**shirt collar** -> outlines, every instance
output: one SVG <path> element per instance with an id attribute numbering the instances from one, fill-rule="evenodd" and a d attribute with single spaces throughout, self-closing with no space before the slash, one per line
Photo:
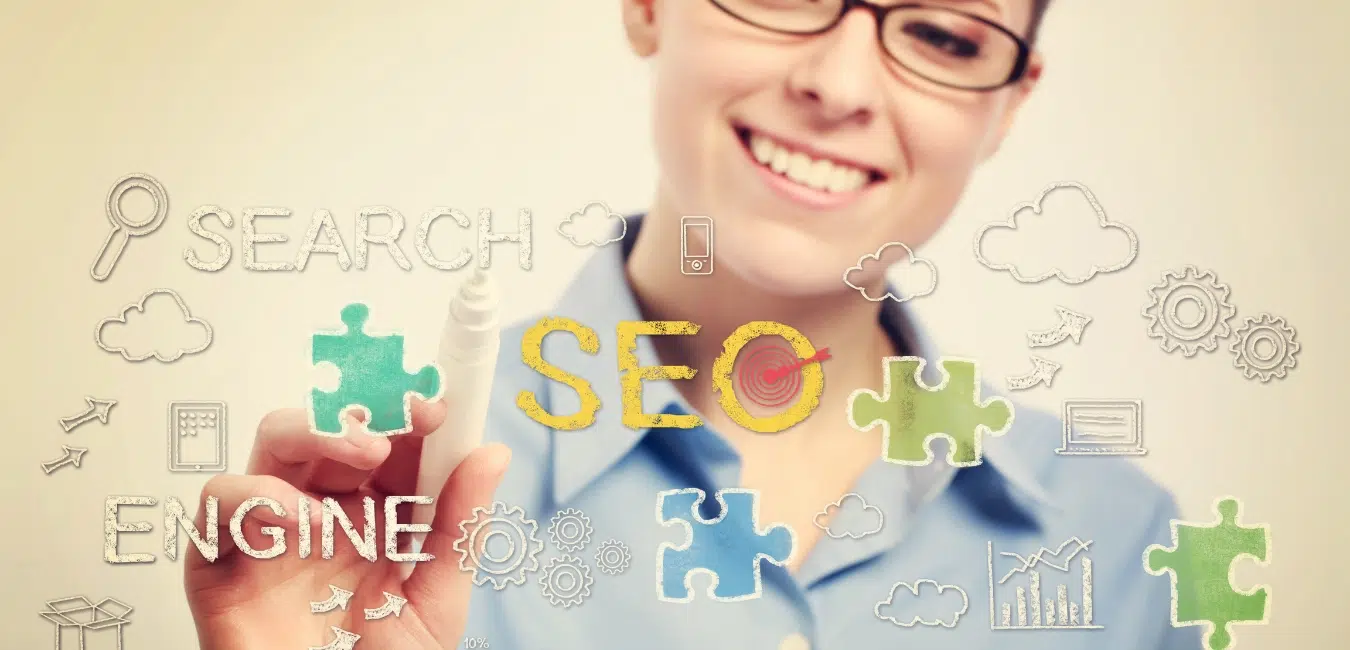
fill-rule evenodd
<path id="1" fill-rule="evenodd" d="M 593 425 L 578 431 L 553 431 L 552 488 L 555 504 L 565 504 L 634 449 L 649 430 L 634 430 L 622 425 L 621 392 L 616 358 L 618 322 L 644 320 L 627 278 L 625 264 L 641 225 L 641 216 L 629 216 L 621 241 L 599 250 L 584 265 L 549 315 L 570 318 L 594 329 L 601 345 L 598 355 L 583 353 L 572 336 L 547 336 L 542 347 L 544 359 L 588 381 L 602 403 Z M 986 463 L 957 472 L 992 472 L 991 478 L 1005 482 L 1016 494 L 1001 490 L 1011 501 L 996 503 L 988 507 L 1029 510 L 1033 515 L 1060 508 L 1038 480 L 1034 465 L 1007 438 L 1016 436 L 1014 430 L 1003 436 L 985 438 L 983 448 Z M 936 359 L 934 345 L 902 303 L 886 301 L 881 318 L 889 334 L 907 350 L 926 359 Z M 643 383 L 644 412 L 657 413 L 675 405 L 684 412 L 693 412 L 671 381 L 656 381 Z M 548 405 L 577 403 L 575 391 L 560 382 L 548 382 Z M 641 366 L 661 365 L 650 337 L 638 337 L 636 355 Z M 987 399 L 992 393 L 986 381 L 981 394 Z"/>

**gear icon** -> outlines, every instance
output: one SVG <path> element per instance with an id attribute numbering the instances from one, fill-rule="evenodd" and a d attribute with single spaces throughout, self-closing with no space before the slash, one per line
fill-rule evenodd
<path id="1" fill-rule="evenodd" d="M 597 566 L 600 571 L 609 575 L 620 575 L 628 569 L 631 561 L 631 556 L 628 546 L 616 540 L 610 540 L 601 544 L 595 555 L 595 559 Z"/>
<path id="2" fill-rule="evenodd" d="M 1234 354 L 1234 366 L 1242 371 L 1247 379 L 1258 378 L 1263 384 L 1274 378 L 1284 379 L 1288 371 L 1294 368 L 1297 362 L 1296 356 L 1302 346 L 1295 340 L 1296 332 L 1284 319 L 1268 314 L 1262 314 L 1256 317 L 1248 317 L 1237 331 L 1235 340 L 1231 344 L 1230 348 Z"/>
<path id="3" fill-rule="evenodd" d="M 589 518 L 580 510 L 568 508 L 559 512 L 552 518 L 548 531 L 551 540 L 562 551 L 568 553 L 580 551 L 591 539 L 592 529 Z"/>
<path id="4" fill-rule="evenodd" d="M 579 605 L 591 595 L 590 588 L 593 583 L 589 568 L 579 558 L 569 555 L 551 559 L 545 567 L 539 581 L 542 587 L 542 592 L 552 605 L 567 608 Z"/>
<path id="5" fill-rule="evenodd" d="M 1219 282 L 1211 270 L 1199 271 L 1193 266 L 1187 265 L 1180 271 L 1166 271 L 1161 283 L 1150 288 L 1151 303 L 1143 309 L 1142 314 L 1150 320 L 1147 331 L 1148 337 L 1161 339 L 1161 347 L 1166 353 L 1180 349 L 1185 357 L 1191 357 L 1201 350 L 1211 352 L 1216 349 L 1219 339 L 1227 338 L 1233 333 L 1229 322 L 1236 312 L 1236 308 L 1228 301 L 1230 290 L 1228 286 Z M 1194 303 L 1199 315 L 1184 319 L 1179 310 L 1188 303 Z"/>
<path id="6" fill-rule="evenodd" d="M 501 590 L 511 583 L 522 585 L 526 579 L 525 573 L 539 570 L 538 554 L 543 551 L 543 542 L 537 537 L 538 525 L 536 521 L 527 519 L 525 511 L 520 506 L 511 506 L 496 501 L 489 510 L 479 506 L 474 509 L 472 518 L 460 523 L 461 537 L 453 543 L 453 549 L 460 554 L 460 569 L 473 573 L 473 583 L 480 586 L 489 581 L 495 590 Z M 504 538 L 505 551 L 488 547 L 498 537 Z"/>

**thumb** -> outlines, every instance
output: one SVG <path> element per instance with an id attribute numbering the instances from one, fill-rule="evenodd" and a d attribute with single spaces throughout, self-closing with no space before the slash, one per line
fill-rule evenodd
<path id="1" fill-rule="evenodd" d="M 463 534 L 460 528 L 461 523 L 474 517 L 474 508 L 490 508 L 496 491 L 510 462 L 511 452 L 505 445 L 493 444 L 475 450 L 464 459 L 446 482 L 437 500 L 432 527 L 423 544 L 422 551 L 433 556 L 431 561 L 419 562 L 403 586 L 404 592 L 417 608 L 419 616 L 439 638 L 450 638 L 458 635 L 464 626 L 472 583 L 471 574 L 459 567 L 463 555 L 453 547 Z"/>

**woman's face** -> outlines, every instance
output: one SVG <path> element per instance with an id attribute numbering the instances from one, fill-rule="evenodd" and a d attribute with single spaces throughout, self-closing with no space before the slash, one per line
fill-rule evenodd
<path id="1" fill-rule="evenodd" d="M 720 10 L 709 0 L 624 0 L 630 38 L 636 51 L 649 57 L 653 67 L 655 143 L 662 173 L 658 208 L 683 215 L 708 215 L 714 220 L 717 266 L 780 295 L 804 295 L 850 290 L 842 283 L 843 272 L 890 241 L 917 248 L 935 232 L 952 211 L 977 164 L 996 150 L 1014 113 L 1039 73 L 1037 62 L 1024 82 L 990 92 L 956 90 L 936 85 L 898 67 L 880 46 L 876 21 L 868 11 L 853 11 L 830 32 L 812 36 L 785 36 L 748 25 Z M 933 3 L 986 17 L 1022 35 L 1030 21 L 1031 0 L 946 0 Z M 830 5 L 839 0 L 738 0 L 767 6 Z M 882 265 L 870 265 L 854 282 L 874 285 L 882 281 Z M 889 254 L 904 248 L 892 246 L 883 261 L 899 261 Z"/>

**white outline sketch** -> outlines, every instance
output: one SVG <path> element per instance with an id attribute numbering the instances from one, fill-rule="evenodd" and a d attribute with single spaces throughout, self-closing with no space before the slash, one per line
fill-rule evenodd
<path id="1" fill-rule="evenodd" d="M 365 620 L 378 620 L 392 616 L 396 618 L 400 616 L 403 608 L 409 601 L 405 598 L 400 597 L 386 591 L 382 593 L 385 597 L 385 602 L 379 608 L 368 608 L 363 611 Z"/>
<path id="2" fill-rule="evenodd" d="M 579 552 L 590 542 L 593 531 L 589 517 L 577 509 L 569 508 L 558 512 L 552 517 L 547 532 L 550 539 L 560 550 L 566 553 L 572 553 Z M 575 533 L 569 534 L 567 530 L 570 524 L 576 528 Z"/>
<path id="3" fill-rule="evenodd" d="M 936 265 L 928 259 L 917 257 L 910 247 L 900 242 L 889 242 L 881 246 L 876 252 L 862 255 L 856 265 L 846 269 L 842 277 L 844 284 L 860 293 L 864 299 L 870 302 L 879 302 L 889 299 L 899 303 L 905 302 L 932 294 L 936 289 L 938 281 L 938 271 Z M 889 283 L 885 294 L 875 298 L 869 295 L 866 288 L 854 284 L 849 278 L 854 272 L 862 272 L 869 259 L 879 263 L 885 250 L 894 246 L 900 246 L 906 253 L 905 262 L 895 262 L 896 266 L 903 263 L 912 266 L 922 265 L 928 268 L 931 281 L 925 290 L 906 296 L 899 295 L 890 289 Z"/>
<path id="4" fill-rule="evenodd" d="M 1020 573 L 1025 574 L 1039 564 L 1067 574 L 1071 574 L 1071 561 L 1080 553 L 1085 553 L 1094 541 L 1072 536 L 1059 545 L 1054 551 L 1042 546 L 1028 557 L 1009 552 L 999 552 L 1001 556 L 1016 558 L 1022 564 L 1003 576 L 997 584 L 1002 585 L 1014 575 Z M 1036 588 L 1039 583 L 1038 579 L 1032 584 L 1031 618 L 1027 625 L 1015 624 L 1004 625 L 996 622 L 995 588 L 993 562 L 993 541 L 987 543 L 989 599 L 991 631 L 1047 630 L 1076 630 L 1105 629 L 1100 625 L 1079 623 L 1075 624 L 1037 623 L 1042 602 Z M 1082 593 L 1082 619 L 1091 619 L 1093 606 L 1092 593 Z M 1081 578 L 1086 592 L 1092 588 L 1093 582 L 1090 558 L 1084 558 L 1085 567 Z M 1046 555 L 1057 557 L 1072 544 L 1076 547 L 1058 564 L 1047 560 Z M 1069 609 L 1068 601 L 1062 600 L 1058 603 L 1063 611 Z M 1067 592 L 1067 585 L 1060 585 L 1062 591 Z M 1019 617 L 1023 613 L 1019 608 Z"/>
<path id="5" fill-rule="evenodd" d="M 1145 572 L 1153 576 L 1169 575 L 1170 590 L 1170 618 L 1173 627 L 1203 626 L 1203 647 L 1209 649 L 1209 637 L 1215 632 L 1216 626 L 1208 620 L 1199 620 L 1182 623 L 1178 619 L 1178 602 L 1177 575 L 1172 567 L 1168 566 L 1156 572 L 1151 569 L 1148 556 L 1155 550 L 1174 552 L 1178 549 L 1180 526 L 1207 528 L 1224 523 L 1218 506 L 1229 499 L 1237 503 L 1237 511 L 1233 519 L 1235 526 L 1248 529 L 1259 528 L 1263 530 L 1265 547 L 1265 561 L 1247 553 L 1238 553 L 1229 564 L 1228 587 L 1237 594 L 1251 596 L 1264 588 L 1266 596 L 1262 621 L 1229 621 L 1225 628 L 1231 640 L 1227 650 L 1232 650 L 1237 644 L 1236 636 L 1230 628 L 1234 625 L 1265 625 L 1269 623 L 1272 595 L 1270 585 L 1253 585 L 1249 590 L 1243 590 L 1235 586 L 1238 560 L 1245 558 L 1252 560 L 1257 567 L 1266 568 L 1270 566 L 1272 555 L 1272 542 L 1269 524 L 1247 526 L 1240 523 L 1244 507 L 1242 500 L 1232 496 L 1222 496 L 1214 500 L 1211 511 L 1216 515 L 1215 519 L 1207 522 L 1198 522 L 1176 519 L 1170 520 L 1171 547 L 1165 547 L 1159 544 L 1152 544 L 1143 551 L 1142 560 Z"/>
<path id="6" fill-rule="evenodd" d="M 169 403 L 168 422 L 168 469 L 172 472 L 223 472 L 227 470 L 228 460 L 228 408 L 225 402 L 218 401 L 173 401 Z M 206 463 L 186 462 L 181 457 L 181 438 L 186 435 L 196 436 L 197 432 L 188 433 L 178 429 L 184 413 L 195 415 L 203 413 L 214 414 L 216 423 L 216 455 L 214 462 Z"/>
<path id="7" fill-rule="evenodd" d="M 50 475 L 62 467 L 70 465 L 77 469 L 81 468 L 83 457 L 87 452 L 89 448 L 75 447 L 66 445 L 62 445 L 63 453 L 62 457 L 39 465 L 46 475 Z"/>
<path id="8" fill-rule="evenodd" d="M 99 420 L 101 424 L 107 424 L 111 409 L 118 404 L 118 400 L 97 398 L 90 396 L 85 396 L 86 408 L 78 413 L 58 420 L 59 424 L 66 433 L 70 433 L 81 426 L 95 419 Z"/>
<path id="9" fill-rule="evenodd" d="M 338 610 L 346 611 L 354 594 L 352 591 L 343 589 L 330 584 L 328 587 L 331 594 L 328 599 L 321 601 L 310 601 L 310 609 L 312 614 L 323 614 Z"/>
<path id="10" fill-rule="evenodd" d="M 681 273 L 685 275 L 696 276 L 712 275 L 714 268 L 714 223 L 711 217 L 705 216 L 681 216 L 681 239 L 680 243 L 681 261 Z M 707 251 L 707 256 L 688 256 L 688 238 L 690 226 L 706 225 L 707 229 L 706 247 Z M 706 268 L 700 267 L 706 262 Z"/>
<path id="11" fill-rule="evenodd" d="M 1186 265 L 1179 271 L 1174 270 L 1164 271 L 1161 282 L 1148 289 L 1151 301 L 1140 313 L 1149 320 L 1146 333 L 1149 338 L 1160 339 L 1162 351 L 1170 353 L 1180 349 L 1184 357 L 1194 357 L 1199 351 L 1212 352 L 1218 347 L 1218 340 L 1227 338 L 1233 333 L 1229 322 L 1236 313 L 1236 308 L 1228 300 L 1231 292 L 1229 286 L 1220 282 L 1212 270 L 1199 271 L 1195 266 Z M 1195 323 L 1189 325 L 1182 321 L 1177 313 L 1180 305 L 1187 300 L 1196 302 L 1200 306 L 1201 316 Z"/>
<path id="12" fill-rule="evenodd" d="M 629 568 L 631 561 L 631 553 L 627 545 L 617 540 L 611 540 L 601 543 L 595 555 L 596 566 L 601 572 L 610 575 L 619 575 L 623 573 Z M 614 552 L 615 556 L 611 557 L 610 552 Z"/>
<path id="13" fill-rule="evenodd" d="M 1007 377 L 1006 381 L 1008 390 L 1013 391 L 1027 390 L 1043 384 L 1049 389 L 1058 371 L 1062 368 L 1061 364 L 1034 355 L 1030 357 L 1033 368 L 1025 374 Z"/>
<path id="14" fill-rule="evenodd" d="M 541 571 L 540 584 L 542 593 L 552 606 L 568 609 L 583 604 L 585 600 L 591 596 L 591 587 L 594 582 L 589 569 L 580 558 L 565 554 L 551 559 Z M 570 588 L 562 588 L 559 584 L 560 576 L 572 575 L 576 582 Z"/>
<path id="15" fill-rule="evenodd" d="M 135 608 L 113 598 L 105 598 L 96 604 L 83 596 L 72 596 L 45 602 L 48 610 L 39 612 L 39 616 L 56 625 L 55 650 L 64 650 L 61 641 L 61 628 L 72 627 L 79 629 L 80 633 L 78 648 L 82 650 L 85 646 L 85 632 L 96 631 L 112 628 L 116 630 L 116 649 L 123 650 L 123 628 L 130 622 L 129 617 Z M 68 616 L 76 613 L 80 616 Z"/>
<path id="16" fill-rule="evenodd" d="M 108 193 L 106 201 L 106 215 L 112 227 L 90 268 L 90 275 L 95 281 L 104 282 L 114 271 L 131 237 L 147 236 L 160 228 L 166 218 L 169 204 L 166 190 L 160 182 L 147 174 L 133 173 L 118 179 Z M 150 219 L 139 222 L 134 222 L 126 218 L 121 209 L 121 199 L 130 189 L 142 189 L 150 194 L 154 208 Z M 106 269 L 99 268 L 106 263 Z"/>
<path id="17" fill-rule="evenodd" d="M 960 587 L 955 585 L 943 585 L 934 580 L 926 579 L 920 579 L 911 584 L 906 582 L 898 582 L 893 585 L 887 599 L 876 603 L 874 607 L 874 613 L 877 618 L 883 621 L 888 621 L 896 625 L 908 628 L 918 625 L 934 627 L 954 628 L 969 609 L 969 601 L 967 593 Z M 895 597 L 901 588 L 906 589 L 917 600 L 922 600 L 921 587 L 926 584 L 936 588 L 937 597 L 950 590 L 954 590 L 961 596 L 963 603 L 960 610 L 955 612 L 950 624 L 944 619 L 929 621 L 923 620 L 921 616 L 915 615 L 908 623 L 902 622 L 893 616 L 886 616 L 882 614 L 882 608 L 888 606 L 896 606 Z"/>
<path id="18" fill-rule="evenodd" d="M 452 548 L 460 554 L 459 566 L 462 571 L 471 572 L 474 584 L 480 586 L 488 582 L 492 583 L 494 590 L 502 590 L 509 584 L 523 585 L 527 579 L 525 574 L 539 570 L 538 556 L 545 544 L 537 538 L 538 522 L 527 518 L 525 510 L 519 506 L 510 506 L 497 500 L 490 508 L 474 507 L 471 518 L 460 523 L 461 537 L 453 543 Z M 510 543 L 505 562 L 488 555 L 486 549 L 487 540 L 495 534 L 505 534 Z M 509 534 L 500 530 L 488 530 L 480 545 L 478 535 L 494 523 L 504 524 L 513 532 Z M 494 564 L 505 564 L 504 567 L 484 567 L 482 561 L 486 559 Z M 483 552 L 481 558 L 474 550 L 481 547 Z"/>
<path id="19" fill-rule="evenodd" d="M 848 538 L 853 539 L 860 539 L 880 532 L 884 525 L 884 514 L 879 507 L 868 504 L 863 496 L 855 492 L 850 492 L 842 496 L 837 500 L 827 506 L 813 517 L 813 524 L 831 538 L 836 539 Z M 864 513 L 875 511 L 876 515 L 876 528 L 859 534 L 847 529 L 837 534 L 833 527 L 836 522 L 822 524 L 822 520 L 828 520 L 837 512 L 847 512 L 844 505 L 845 500 L 859 503 Z"/>
<path id="20" fill-rule="evenodd" d="M 351 650 L 362 636 L 347 631 L 335 626 L 330 626 L 330 629 L 335 633 L 335 638 L 327 644 L 317 647 L 310 647 L 309 650 Z"/>
<path id="21" fill-rule="evenodd" d="M 988 223 L 980 228 L 976 233 L 973 246 L 975 257 L 984 266 L 995 271 L 1007 271 L 1017 282 L 1031 284 L 1042 282 L 1053 277 L 1069 285 L 1083 284 L 1097 275 L 1115 272 L 1128 267 L 1138 255 L 1138 239 L 1133 229 L 1120 222 L 1111 221 L 1091 191 L 1082 184 L 1070 180 L 1052 184 L 1042 191 L 1035 200 L 1019 204 L 1013 208 L 1011 215 L 1007 220 Z M 1028 209 L 1035 215 L 1043 215 L 1042 204 L 1051 193 L 1062 189 L 1073 189 L 1081 193 L 1097 216 L 1098 224 L 1102 230 L 1118 229 L 1127 236 L 1129 243 L 1129 253 L 1123 261 L 1107 267 L 1091 265 L 1085 278 L 1072 278 L 1056 267 L 1040 275 L 1030 278 L 1022 275 L 1013 263 L 999 264 L 995 263 L 983 254 L 983 240 L 988 231 L 998 227 L 1016 231 L 1018 215 Z"/>
<path id="22" fill-rule="evenodd" d="M 1035 330 L 1027 332 L 1028 348 L 1040 348 L 1056 346 L 1066 340 L 1071 340 L 1075 344 L 1079 344 L 1086 328 L 1094 320 L 1090 317 L 1062 306 L 1055 306 L 1060 321 L 1053 327 L 1043 330 Z"/>
<path id="23" fill-rule="evenodd" d="M 1234 356 L 1234 367 L 1242 371 L 1245 378 L 1267 383 L 1272 379 L 1284 379 L 1289 371 L 1295 368 L 1301 345 L 1296 339 L 1297 333 L 1283 318 L 1264 313 L 1254 317 L 1246 318 L 1243 325 L 1236 330 L 1235 337 L 1229 347 Z M 1274 347 L 1274 353 L 1267 356 L 1259 355 L 1255 347 L 1263 340 L 1269 341 Z"/>
<path id="24" fill-rule="evenodd" d="M 426 402 L 437 402 L 444 397 L 448 382 L 444 369 L 436 362 L 420 365 L 415 372 L 420 372 L 422 367 L 433 367 L 438 376 L 437 392 L 432 396 L 424 398 L 415 390 L 409 389 L 404 392 L 402 402 L 404 427 L 390 431 L 372 432 L 366 428 L 373 415 L 367 406 L 360 404 L 348 404 L 338 412 L 340 431 L 336 433 L 318 431 L 312 391 L 304 393 L 309 431 L 313 435 L 334 438 L 346 437 L 357 424 L 349 416 L 359 411 L 364 418 L 359 426 L 366 429 L 365 434 L 374 437 L 390 437 L 408 433 L 413 430 L 412 417 L 412 403 L 414 395 Z M 339 313 L 339 320 L 344 325 L 338 329 L 314 331 L 310 336 L 305 359 L 315 369 L 324 366 L 331 367 L 337 376 L 339 384 L 333 391 L 321 391 L 329 394 L 341 391 L 342 371 L 334 361 L 313 362 L 313 343 L 316 336 L 346 337 L 351 333 L 341 317 L 341 312 L 357 304 L 366 309 L 366 319 L 360 331 L 370 338 L 383 338 L 394 336 L 407 337 L 402 330 L 379 330 L 373 331 L 366 327 L 374 310 L 365 302 L 353 302 L 344 306 Z M 405 374 L 409 374 L 405 351 L 405 358 L 401 360 Z"/>
<path id="25" fill-rule="evenodd" d="M 923 372 L 928 363 L 927 358 L 917 357 L 894 356 L 881 359 L 883 383 L 881 395 L 870 389 L 856 389 L 850 395 L 846 403 L 846 414 L 851 428 L 863 433 L 879 423 L 882 428 L 882 459 L 889 463 L 910 466 L 925 466 L 937 461 L 931 447 L 932 440 L 945 437 L 948 441 L 947 463 L 954 467 L 973 467 L 983 463 L 983 439 L 985 435 L 999 436 L 1009 431 L 1015 419 L 1016 410 L 1011 400 L 995 395 L 982 402 L 978 401 L 983 393 L 982 371 L 979 363 L 972 359 L 957 357 L 941 357 L 937 366 L 943 380 L 931 388 L 923 382 Z M 973 436 L 974 459 L 968 462 L 956 462 L 954 456 L 957 450 L 955 439 L 948 433 L 930 433 L 922 440 L 926 455 L 925 461 L 894 459 L 884 452 L 889 449 L 892 433 L 889 421 L 879 418 L 862 427 L 857 424 L 853 415 L 853 404 L 858 397 L 865 394 L 880 402 L 888 401 L 892 390 L 890 366 L 891 362 L 903 362 L 907 360 L 917 360 L 917 366 L 914 372 L 915 382 L 919 388 L 932 392 L 941 392 L 950 381 L 950 376 L 940 364 L 947 361 L 972 364 L 975 371 L 974 377 L 975 395 L 973 405 L 985 408 L 1001 401 L 1007 407 L 1009 415 L 1006 425 L 995 431 L 986 426 L 978 425 L 985 432 Z"/>
<path id="26" fill-rule="evenodd" d="M 627 222 L 624 216 L 613 211 L 605 202 L 595 201 L 589 203 L 581 209 L 570 214 L 561 221 L 555 230 L 574 246 L 582 247 L 589 246 L 602 247 L 620 241 L 626 236 L 627 228 Z M 613 238 L 601 239 L 590 238 L 586 240 L 580 240 L 569 233 L 567 226 L 576 226 L 579 218 L 584 219 L 593 218 L 589 213 L 594 209 L 604 210 L 604 220 L 615 219 L 620 223 L 619 234 Z"/>
<path id="27" fill-rule="evenodd" d="M 781 567 L 791 564 L 798 552 L 796 531 L 789 525 L 777 523 L 766 526 L 760 526 L 760 503 L 758 490 L 742 488 L 728 488 L 717 491 L 715 497 L 721 507 L 719 515 L 711 520 L 704 520 L 699 513 L 699 507 L 707 498 L 706 492 L 698 488 L 686 488 L 661 491 L 657 495 L 655 510 L 656 521 L 664 527 L 682 526 L 687 534 L 687 541 L 678 545 L 664 540 L 656 551 L 655 581 L 657 598 L 662 602 L 681 603 L 694 602 L 697 593 L 693 586 L 693 577 L 698 574 L 709 575 L 711 579 L 704 595 L 710 600 L 718 602 L 737 602 L 757 599 L 763 596 L 762 571 L 762 560 Z M 751 495 L 753 499 L 751 518 L 756 527 L 755 532 L 762 536 L 777 528 L 786 530 L 790 539 L 789 557 L 780 562 L 765 553 L 758 553 L 752 561 L 755 590 L 750 594 L 726 598 L 716 596 L 715 589 L 721 578 L 714 572 L 704 567 L 697 567 L 685 573 L 684 582 L 688 598 L 666 598 L 664 591 L 664 566 L 663 557 L 665 549 L 684 551 L 692 546 L 694 539 L 693 522 L 708 526 L 718 523 L 728 515 L 728 507 L 723 497 L 726 493 Z M 666 520 L 662 508 L 665 497 L 682 494 L 696 494 L 700 497 L 691 505 L 689 519 L 678 517 Z"/>
<path id="28" fill-rule="evenodd" d="M 185 356 L 196 354 L 205 350 L 211 345 L 213 338 L 213 330 L 210 324 L 203 320 L 192 316 L 186 304 L 179 294 L 172 289 L 158 288 L 145 293 L 137 302 L 129 304 L 121 310 L 118 316 L 105 318 L 98 323 L 95 332 L 95 343 L 106 352 L 119 354 L 127 361 L 138 362 L 153 358 L 163 363 L 171 363 Z M 145 305 L 150 298 L 157 295 L 167 295 L 173 298 L 178 306 L 185 323 L 201 325 L 205 331 L 205 339 L 201 346 L 193 349 L 180 349 L 166 359 L 157 349 L 147 354 L 136 356 L 129 355 L 125 347 L 114 348 L 107 345 L 103 339 L 104 328 L 113 323 L 120 323 L 124 326 L 128 325 L 128 313 L 134 309 L 141 314 L 145 314 Z"/>
<path id="29" fill-rule="evenodd" d="M 1068 456 L 1133 456 L 1144 455 L 1148 452 L 1143 445 L 1143 427 L 1142 400 L 1137 399 L 1118 398 L 1114 399 L 1065 399 L 1062 404 L 1062 418 L 1063 438 L 1061 447 L 1055 450 L 1057 454 Z M 1116 433 L 1088 430 L 1083 424 L 1108 426 L 1124 424 L 1129 427 L 1129 435 L 1123 437 Z M 1123 409 L 1127 413 L 1122 415 L 1104 413 L 1076 415 L 1079 410 L 1101 410 L 1118 411 Z"/>

